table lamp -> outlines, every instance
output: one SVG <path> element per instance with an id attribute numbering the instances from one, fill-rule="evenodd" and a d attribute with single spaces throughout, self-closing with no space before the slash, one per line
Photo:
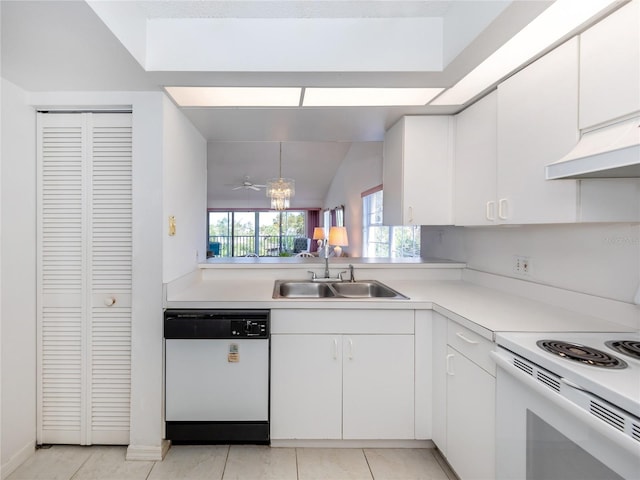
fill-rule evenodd
<path id="1" fill-rule="evenodd" d="M 348 237 L 346 227 L 331 227 L 329 232 L 328 245 L 334 246 L 334 252 L 336 257 L 342 256 L 342 246 L 348 246 Z"/>
<path id="2" fill-rule="evenodd" d="M 320 251 L 323 245 L 325 237 L 325 232 L 323 227 L 314 227 L 313 235 L 312 239 L 317 240 L 317 246 L 318 244 L 317 250 Z"/>

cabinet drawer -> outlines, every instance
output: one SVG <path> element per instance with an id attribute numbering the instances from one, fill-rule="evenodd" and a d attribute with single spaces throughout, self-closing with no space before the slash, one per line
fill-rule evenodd
<path id="1" fill-rule="evenodd" d="M 481 336 L 467 328 L 449 319 L 447 329 L 447 343 L 453 348 L 493 376 L 495 376 L 495 364 L 491 359 L 488 353 L 494 349 L 494 343 Z"/>

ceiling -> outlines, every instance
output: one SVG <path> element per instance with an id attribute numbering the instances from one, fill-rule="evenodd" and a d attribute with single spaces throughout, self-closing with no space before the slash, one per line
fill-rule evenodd
<path id="1" fill-rule="evenodd" d="M 29 91 L 63 91 L 162 90 L 164 86 L 328 86 L 451 87 L 548 6 L 552 2 L 535 0 L 455 0 L 439 1 L 369 0 L 143 1 L 57 1 L 1 0 L 2 40 L 2 77 Z M 382 141 L 384 132 L 404 114 L 450 114 L 461 110 L 465 105 L 449 106 L 394 107 L 184 108 L 184 113 L 209 142 L 209 184 L 214 186 L 216 204 L 233 194 L 227 184 L 235 184 L 248 175 L 256 183 L 265 183 L 278 159 L 278 142 L 284 142 L 284 175 L 297 179 L 297 195 L 309 194 L 307 200 L 321 206 L 332 178 L 352 142 Z M 258 47 L 275 36 L 263 34 L 283 22 L 308 22 L 298 39 L 286 39 L 278 46 L 278 66 L 256 68 Z M 405 57 L 413 69 L 368 69 L 362 58 L 390 63 L 393 57 Z M 365 24 L 362 35 L 366 42 L 330 41 L 350 30 L 344 24 Z M 231 25 L 240 30 L 234 32 L 236 41 L 225 43 L 208 36 L 210 31 Z M 415 38 L 420 38 L 427 24 L 438 28 L 438 40 L 415 46 Z M 305 38 L 326 38 L 327 49 L 310 54 Z M 226 60 L 232 66 L 240 65 L 242 69 L 226 70 Z M 163 34 L 167 32 L 185 31 L 181 36 Z M 375 25 L 390 26 L 378 32 Z M 249 21 L 252 29 L 240 29 Z M 191 30 L 205 33 L 189 36 Z M 388 42 L 392 49 L 381 48 Z"/>

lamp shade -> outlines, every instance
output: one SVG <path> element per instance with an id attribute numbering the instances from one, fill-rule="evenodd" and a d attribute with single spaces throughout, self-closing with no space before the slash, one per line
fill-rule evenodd
<path id="1" fill-rule="evenodd" d="M 325 231 L 323 227 L 314 227 L 313 235 L 313 239 L 316 240 L 324 240 L 325 238 Z"/>
<path id="2" fill-rule="evenodd" d="M 347 232 L 346 227 L 340 227 L 334 226 L 330 228 L 328 241 L 329 245 L 336 246 L 347 246 L 349 245 Z"/>

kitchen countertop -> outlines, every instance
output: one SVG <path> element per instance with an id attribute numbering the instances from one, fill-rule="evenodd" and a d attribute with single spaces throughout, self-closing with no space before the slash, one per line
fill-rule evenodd
<path id="1" fill-rule="evenodd" d="M 488 339 L 495 340 L 495 332 L 512 331 L 633 331 L 630 327 L 538 301 L 461 280 L 417 280 L 381 279 L 382 282 L 409 297 L 409 299 L 273 299 L 274 278 L 253 278 L 249 277 L 240 279 L 198 277 L 180 288 L 173 289 L 167 296 L 166 308 L 259 308 L 282 309 L 432 309 L 460 323 Z M 359 271 L 358 280 L 366 280 L 366 269 Z M 439 268 L 436 263 L 430 268 Z"/>

